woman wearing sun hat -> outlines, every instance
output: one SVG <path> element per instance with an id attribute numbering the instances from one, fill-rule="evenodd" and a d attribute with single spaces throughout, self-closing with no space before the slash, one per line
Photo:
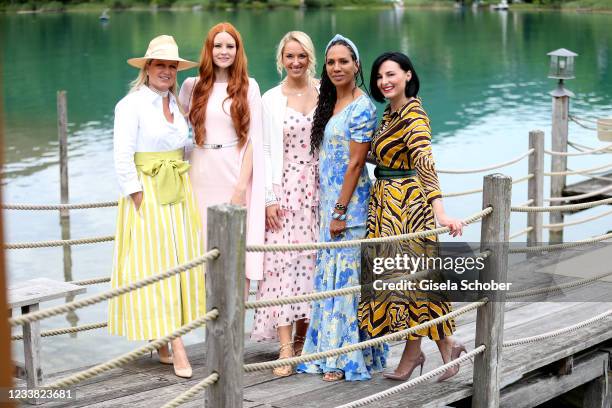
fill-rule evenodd
<path id="1" fill-rule="evenodd" d="M 144 57 L 128 59 L 128 64 L 141 69 L 128 94 L 115 106 L 114 137 L 114 161 L 121 192 L 119 202 L 111 286 L 117 288 L 160 273 L 201 255 L 200 221 L 188 173 L 189 166 L 183 159 L 184 149 L 188 139 L 188 126 L 177 102 L 176 72 L 194 67 L 198 64 L 180 58 L 177 45 L 172 36 L 161 35 L 151 41 Z M 205 313 L 204 269 L 200 266 L 180 274 L 113 299 L 109 303 L 109 330 L 111 334 L 126 336 L 130 340 L 147 340 L 164 337 Z M 191 378 L 192 372 L 181 338 L 171 341 L 172 355 L 166 345 L 158 350 L 160 363 L 174 365 L 175 374 L 180 377 Z"/>

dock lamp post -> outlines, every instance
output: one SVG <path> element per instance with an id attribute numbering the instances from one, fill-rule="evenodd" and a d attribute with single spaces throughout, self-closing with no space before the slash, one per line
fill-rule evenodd
<path id="1" fill-rule="evenodd" d="M 552 79 L 557 79 L 558 83 L 556 89 L 551 92 L 552 100 L 552 113 L 551 146 L 553 151 L 562 152 L 567 152 L 568 138 L 569 104 L 569 99 L 575 95 L 564 87 L 564 80 L 575 79 L 575 65 L 574 58 L 579 55 L 567 49 L 563 48 L 547 53 L 550 58 L 550 64 L 548 77 Z M 551 177 L 551 184 L 550 197 L 562 197 L 566 184 L 566 175 L 557 175 Z M 567 169 L 567 156 L 557 155 L 553 155 L 551 161 L 551 168 L 552 172 L 565 172 Z M 549 243 L 552 244 L 563 242 L 563 229 L 549 231 Z M 549 219 L 551 224 L 563 223 L 564 214 L 561 212 L 550 212 Z"/>

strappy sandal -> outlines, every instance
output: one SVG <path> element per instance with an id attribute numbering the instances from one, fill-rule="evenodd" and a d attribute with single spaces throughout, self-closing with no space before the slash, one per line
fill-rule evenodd
<path id="1" fill-rule="evenodd" d="M 293 342 L 289 342 L 281 345 L 279 351 L 279 360 L 289 358 L 294 356 Z M 277 367 L 273 369 L 273 374 L 278 377 L 285 377 L 289 376 L 293 374 L 293 367 L 289 365 L 290 366 L 285 366 Z M 285 357 L 281 357 L 280 355 L 286 349 L 290 350 L 290 355 Z"/>
<path id="2" fill-rule="evenodd" d="M 341 370 L 334 370 L 336 371 L 325 372 L 323 376 L 323 380 L 329 382 L 333 382 L 340 381 L 344 379 L 344 372 Z"/>
<path id="3" fill-rule="evenodd" d="M 293 341 L 294 347 L 294 355 L 297 356 L 301 356 L 305 341 L 305 336 L 301 336 L 296 334 Z"/>

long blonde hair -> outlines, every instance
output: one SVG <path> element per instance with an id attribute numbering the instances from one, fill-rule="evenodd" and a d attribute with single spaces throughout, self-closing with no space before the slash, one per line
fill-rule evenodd
<path id="1" fill-rule="evenodd" d="M 314 78 L 316 73 L 316 58 L 314 45 L 310 37 L 305 33 L 301 31 L 291 31 L 286 33 L 280 41 L 277 47 L 276 58 L 276 64 L 278 73 L 282 76 L 284 68 L 282 61 L 284 48 L 288 42 L 295 41 L 299 43 L 307 54 L 308 62 L 307 73 L 310 78 Z"/>

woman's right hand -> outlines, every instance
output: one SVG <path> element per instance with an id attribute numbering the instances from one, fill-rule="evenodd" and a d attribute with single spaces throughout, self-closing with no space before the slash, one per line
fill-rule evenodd
<path id="1" fill-rule="evenodd" d="M 281 217 L 281 212 L 280 208 L 278 204 L 273 204 L 266 207 L 266 228 L 271 231 L 275 232 L 280 230 L 282 226 Z"/>
<path id="2" fill-rule="evenodd" d="M 138 211 L 141 205 L 143 198 L 143 192 L 141 191 L 133 193 L 129 196 L 131 196 L 132 200 L 134 203 L 136 211 Z"/>

